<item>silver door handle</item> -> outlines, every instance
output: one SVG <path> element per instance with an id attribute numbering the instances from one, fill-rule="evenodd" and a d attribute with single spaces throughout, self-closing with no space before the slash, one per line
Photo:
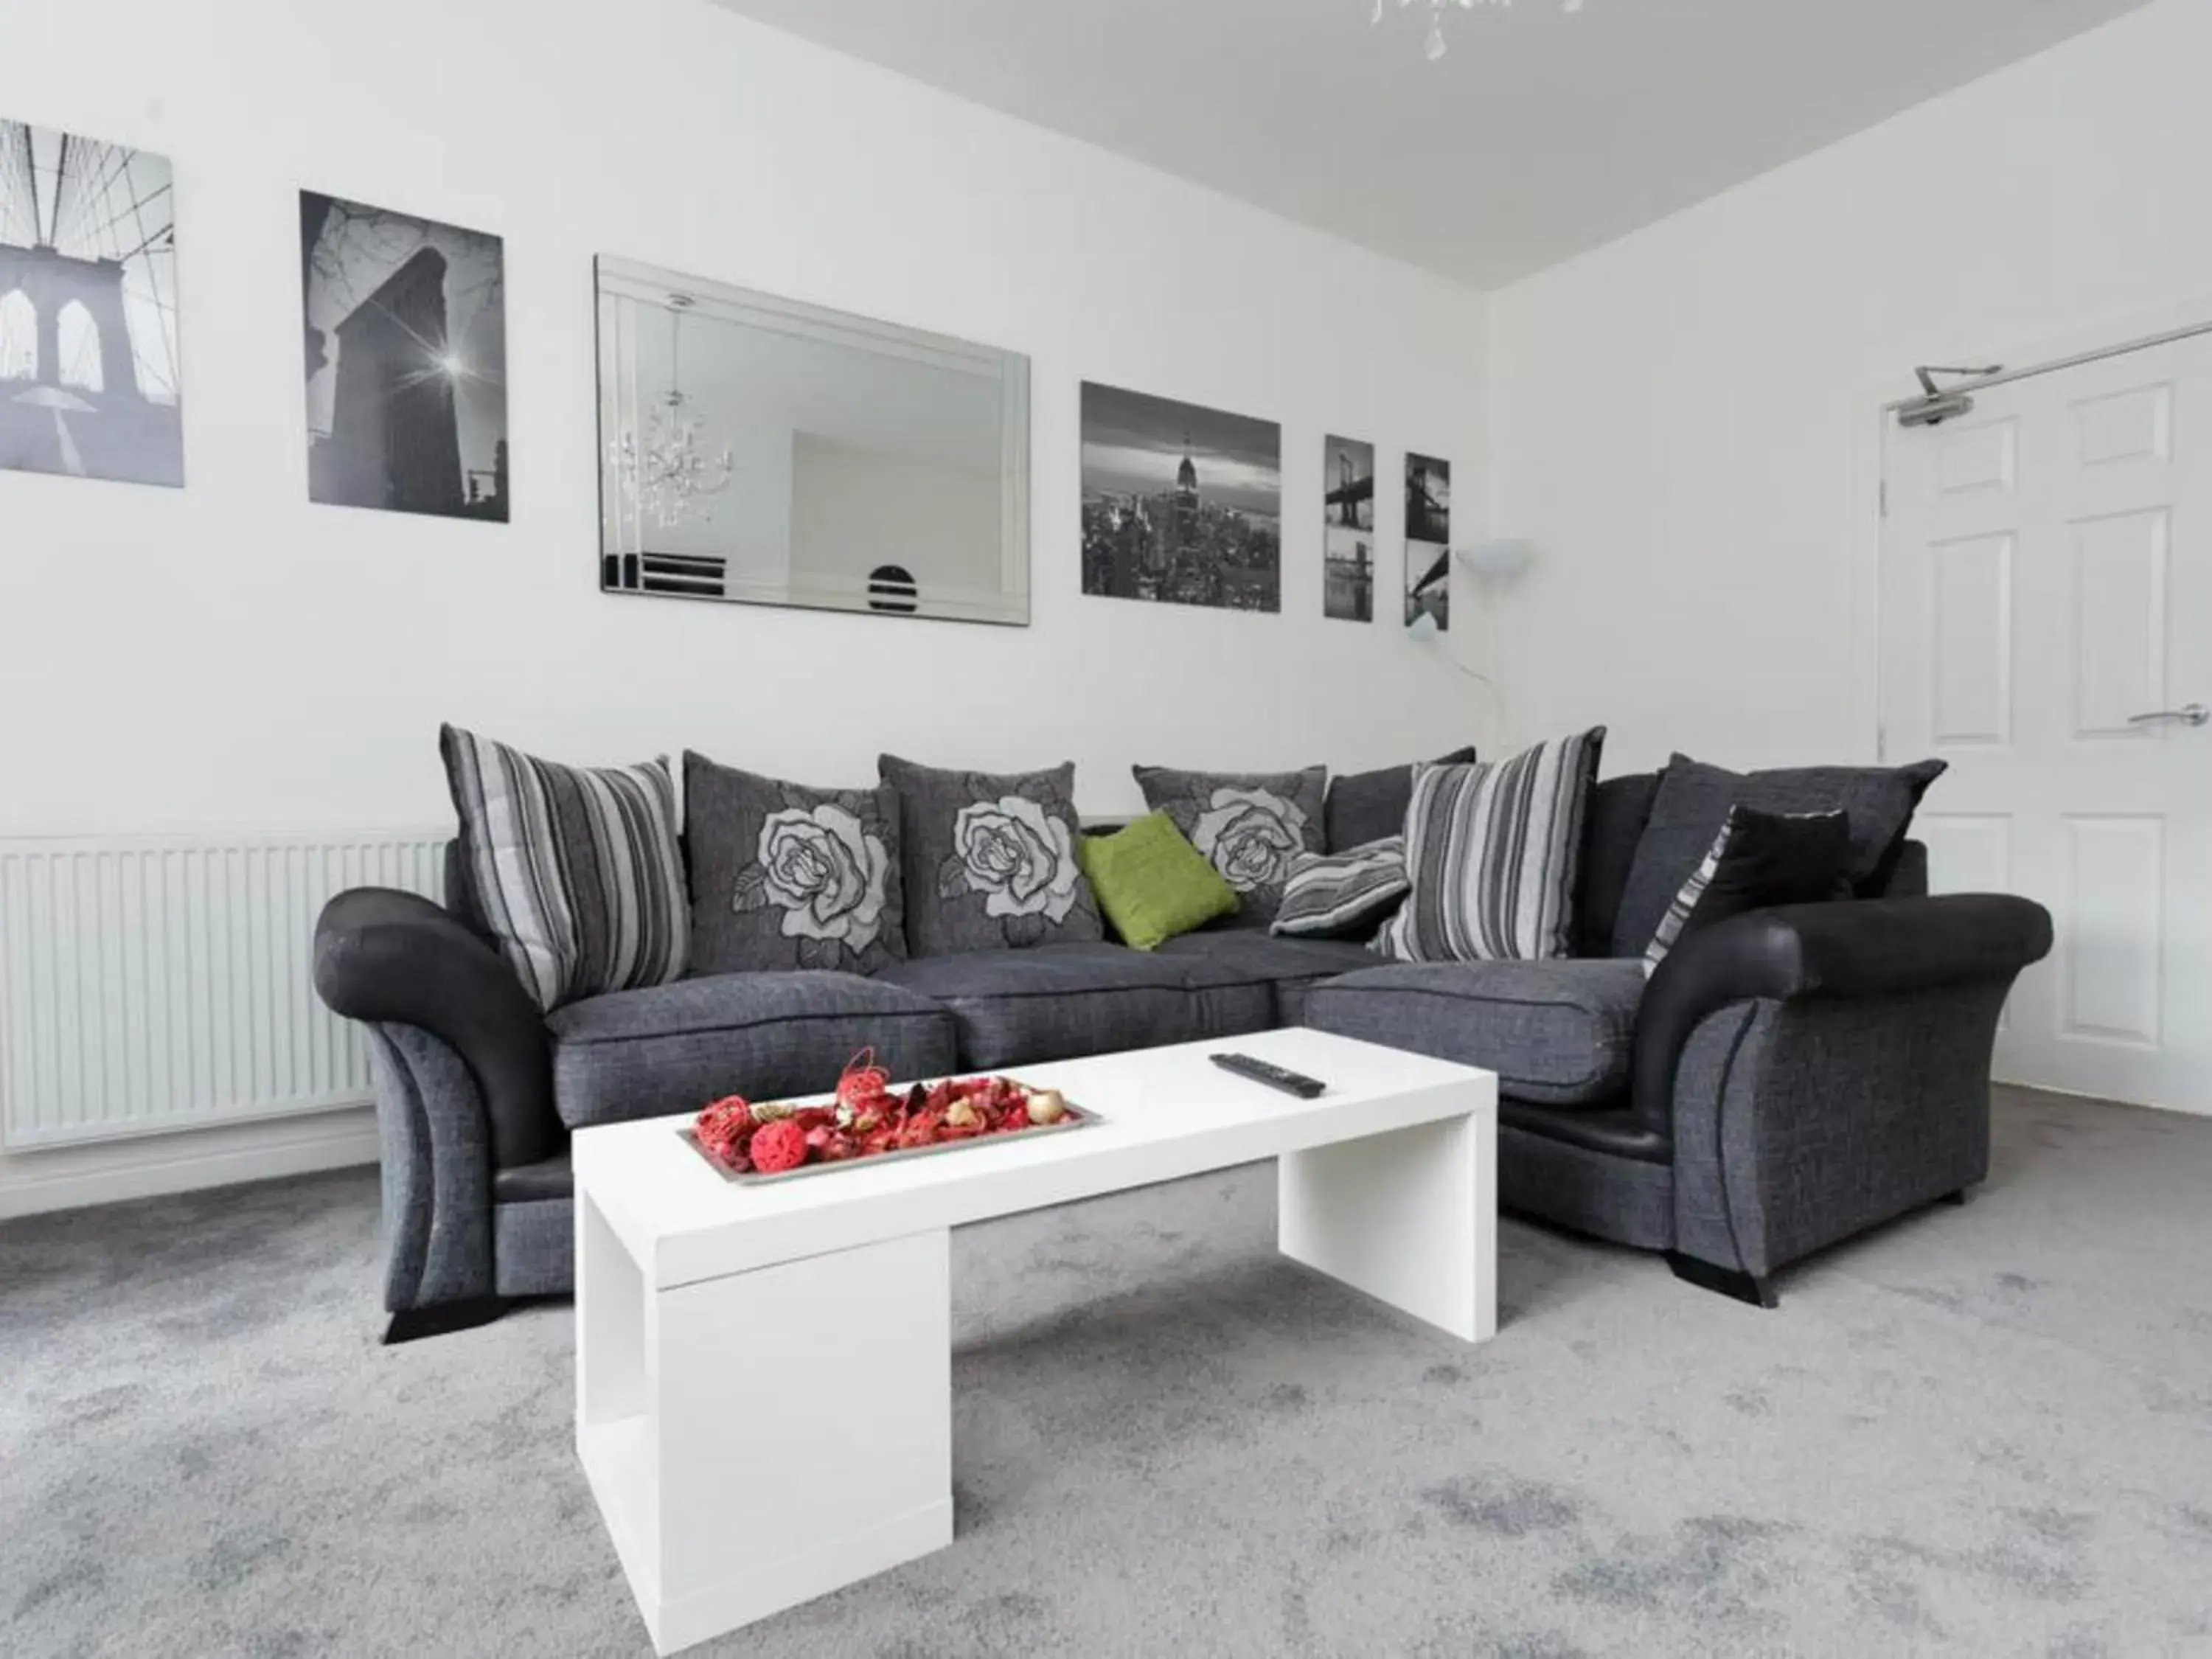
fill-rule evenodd
<path id="1" fill-rule="evenodd" d="M 2130 717 L 2129 725 L 2147 725 L 2168 722 L 2181 723 L 2193 727 L 2204 726 L 2212 720 L 2212 708 L 2202 703 L 2191 702 L 2177 708 L 2142 713 Z"/>

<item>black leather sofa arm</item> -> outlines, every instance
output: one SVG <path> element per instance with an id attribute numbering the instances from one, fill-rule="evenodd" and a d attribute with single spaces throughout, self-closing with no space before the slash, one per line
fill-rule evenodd
<path id="1" fill-rule="evenodd" d="M 557 1118 L 551 1108 L 550 1043 L 542 1015 L 508 964 L 484 941 L 438 904 L 418 895 L 386 889 L 358 889 L 338 894 L 325 905 L 315 927 L 313 980 L 323 1001 L 341 1016 L 364 1022 L 416 1026 L 441 1039 L 462 1056 L 484 1101 L 494 1167 L 504 1169 L 537 1162 L 557 1152 Z"/>
<path id="2" fill-rule="evenodd" d="M 1671 1123 L 1674 1074 L 1683 1047 L 1708 1014 L 1741 1000 L 1893 996 L 1972 981 L 2008 980 L 2049 952 L 2052 939 L 2051 919 L 2042 905 L 2009 895 L 1957 895 L 1946 896 L 1859 900 L 1775 908 L 1738 916 L 1692 936 L 1654 971 L 1638 1017 L 1632 1060 L 1632 1103 L 1638 1119 L 1663 1131 Z"/>

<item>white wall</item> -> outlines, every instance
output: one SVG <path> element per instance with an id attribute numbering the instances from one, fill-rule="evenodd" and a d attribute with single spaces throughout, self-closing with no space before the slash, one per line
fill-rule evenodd
<path id="1" fill-rule="evenodd" d="M 1481 722 L 1466 685 L 1391 626 L 1326 623 L 1321 614 L 1321 434 L 1342 431 L 1382 445 L 1387 476 L 1408 446 L 1455 459 L 1462 510 L 1476 522 L 1485 437 L 1480 299 L 1437 279 L 737 19 L 699 0 L 394 0 L 373 10 L 278 0 L 75 0 L 9 10 L 0 113 L 165 151 L 177 167 L 187 488 L 180 492 L 0 472 L 0 834 L 433 825 L 447 816 L 433 734 L 449 718 L 565 759 L 608 763 L 688 744 L 745 767 L 825 784 L 869 779 L 879 749 L 981 768 L 1075 760 L 1086 808 L 1133 805 L 1132 761 L 1244 766 L 1379 763 L 1451 746 Z M 604 252 L 1008 347 L 1033 358 L 1034 627 L 1012 630 L 603 596 L 597 590 L 592 256 Z M 315 507 L 306 501 L 296 191 L 303 185 L 498 233 L 506 238 L 514 510 L 507 528 Z M 1086 376 L 1282 420 L 1285 426 L 1285 615 L 1252 617 L 1088 599 L 1079 593 L 1077 390 Z M 0 1212 L 40 1174 L 112 1167 L 89 1154 L 0 1160 Z M 868 659 L 928 668 L 915 685 L 814 671 Z M 1398 580 L 1395 501 L 1382 514 L 1383 593 Z M 191 1148 L 150 1142 L 113 1158 L 191 1157 Z"/>
<path id="2" fill-rule="evenodd" d="M 1744 764 L 1869 755 L 1874 739 L 1871 570 L 1856 574 L 1871 522 L 1875 395 L 1905 396 L 1913 363 L 1989 361 L 2057 343 L 2133 338 L 2180 305 L 2212 312 L 2212 3 L 2159 0 L 2145 9 L 1492 297 L 1492 524 L 1498 533 L 1535 537 L 1541 558 L 1505 603 L 1511 718 L 1523 732 L 1609 723 L 1608 771 L 1663 762 L 1670 746 Z"/>

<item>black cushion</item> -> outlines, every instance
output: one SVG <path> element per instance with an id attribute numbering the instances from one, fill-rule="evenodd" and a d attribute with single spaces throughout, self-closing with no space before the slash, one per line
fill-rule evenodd
<path id="1" fill-rule="evenodd" d="M 1583 853 L 1578 869 L 1575 909 L 1574 955 L 1600 958 L 1613 955 L 1613 933 L 1631 868 L 1659 785 L 1660 775 L 1654 771 L 1606 780 L 1596 784 L 1588 796 Z"/>
<path id="2" fill-rule="evenodd" d="M 1335 775 L 1329 781 L 1324 808 L 1325 851 L 1340 852 L 1403 833 L 1412 789 L 1412 765 L 1407 764 L 1352 775 Z M 1479 759 L 1475 747 L 1468 745 L 1440 757 L 1436 764 L 1470 764 Z"/>
<path id="3" fill-rule="evenodd" d="M 1555 958 L 1547 960 L 1389 965 L 1372 968 L 1314 985 L 1306 994 L 1304 1024 L 1317 1029 L 1496 1072 L 1502 1094 L 1564 1105 L 1592 1105 L 1620 1099 L 1629 1079 L 1632 1039 L 1646 978 L 1640 962 Z"/>
<path id="4" fill-rule="evenodd" d="M 1850 820 L 1850 854 L 1845 871 L 1855 892 L 1879 893 L 1900 855 L 1905 833 L 1921 796 L 1948 763 L 1931 760 L 1897 768 L 1821 767 L 1773 770 L 1741 775 L 1676 754 L 1664 772 L 1632 862 L 1613 931 L 1612 955 L 1640 957 L 1685 881 L 1700 864 L 1722 827 L 1729 806 L 1737 803 L 1773 813 L 1802 813 L 1843 810 Z"/>
<path id="5" fill-rule="evenodd" d="M 1851 895 L 1841 875 L 1849 854 L 1849 820 L 1842 811 L 1801 815 L 1768 813 L 1739 805 L 1730 808 L 1714 848 L 1669 908 L 1645 956 L 1655 963 L 1698 933 L 1734 916 L 1766 908 L 1849 898 Z"/>

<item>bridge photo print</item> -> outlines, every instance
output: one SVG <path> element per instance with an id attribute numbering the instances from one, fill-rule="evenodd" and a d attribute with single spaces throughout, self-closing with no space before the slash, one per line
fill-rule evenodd
<path id="1" fill-rule="evenodd" d="M 1330 434 L 1324 439 L 1324 613 L 1328 618 L 1371 623 L 1374 612 L 1376 451 L 1372 444 Z"/>
<path id="2" fill-rule="evenodd" d="M 183 482 L 173 173 L 165 156 L 23 123 L 0 119 L 0 468 L 179 487 Z"/>

